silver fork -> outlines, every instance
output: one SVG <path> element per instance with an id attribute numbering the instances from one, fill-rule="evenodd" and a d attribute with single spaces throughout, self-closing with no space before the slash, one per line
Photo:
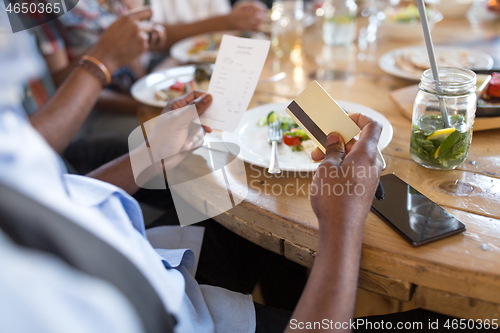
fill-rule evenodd
<path id="1" fill-rule="evenodd" d="M 272 149 L 270 163 L 268 170 L 269 174 L 277 174 L 281 173 L 278 161 L 278 146 L 282 141 L 282 133 L 281 124 L 279 120 L 277 120 L 269 124 L 268 142 L 272 144 Z"/>

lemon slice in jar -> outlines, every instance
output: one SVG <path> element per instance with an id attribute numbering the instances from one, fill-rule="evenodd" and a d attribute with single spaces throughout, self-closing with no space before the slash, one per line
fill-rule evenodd
<path id="1" fill-rule="evenodd" d="M 452 133 L 457 129 L 454 128 L 447 128 L 443 129 L 437 130 L 436 131 L 429 135 L 426 139 L 426 140 L 430 140 L 435 139 L 443 141 Z"/>
<path id="2" fill-rule="evenodd" d="M 431 140 L 436 139 L 434 140 L 439 140 L 442 142 L 452 133 L 457 129 L 453 128 L 447 128 L 445 129 L 441 129 L 434 132 L 427 137 L 426 140 Z M 437 149 L 434 154 L 434 158 L 437 158 L 441 147 L 441 144 Z"/>

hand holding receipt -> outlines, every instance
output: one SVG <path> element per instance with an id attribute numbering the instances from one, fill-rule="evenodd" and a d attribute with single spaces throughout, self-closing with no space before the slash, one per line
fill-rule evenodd
<path id="1" fill-rule="evenodd" d="M 232 132 L 236 129 L 244 114 L 247 109 L 256 87 L 266 59 L 270 45 L 270 41 L 244 38 L 224 35 L 221 44 L 213 72 L 207 92 L 212 95 L 213 101 L 209 109 L 200 116 L 201 124 L 217 129 Z"/>

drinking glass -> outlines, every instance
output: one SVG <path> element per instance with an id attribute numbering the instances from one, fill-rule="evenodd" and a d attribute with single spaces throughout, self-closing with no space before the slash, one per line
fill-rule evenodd
<path id="1" fill-rule="evenodd" d="M 273 2 L 271 16 L 272 23 L 271 36 L 271 43 L 273 52 L 278 58 L 282 58 L 285 56 L 289 56 L 291 61 L 295 63 L 300 59 L 302 52 L 302 37 L 303 33 L 304 3 L 302 0 L 277 0 Z"/>
<path id="2" fill-rule="evenodd" d="M 324 14 L 323 19 L 323 40 L 325 44 L 329 46 L 346 45 L 351 45 L 356 38 L 357 30 L 356 16 L 357 12 L 357 6 L 354 0 L 326 0 L 323 5 Z"/>

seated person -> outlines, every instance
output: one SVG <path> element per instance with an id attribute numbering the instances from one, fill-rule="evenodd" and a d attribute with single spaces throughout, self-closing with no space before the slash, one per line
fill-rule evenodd
<path id="1" fill-rule="evenodd" d="M 87 104 L 107 113 L 92 114 L 85 124 L 78 141 L 72 144 L 65 156 L 76 169 L 77 173 L 86 173 L 117 155 L 126 151 L 128 134 L 137 124 L 136 114 L 142 106 L 131 97 L 127 95 L 132 84 L 136 78 L 144 73 L 140 66 L 135 66 L 139 61 L 139 53 L 135 58 L 120 62 L 120 67 L 116 68 L 108 62 L 113 61 L 109 54 L 117 57 L 122 56 L 115 50 L 124 40 L 120 30 L 112 26 L 118 17 L 133 17 L 137 22 L 151 18 L 151 11 L 146 8 L 135 9 L 130 15 L 125 14 L 129 2 L 112 1 L 101 3 L 94 0 L 79 1 L 76 8 L 56 19 L 31 30 L 37 35 L 40 49 L 43 54 L 56 85 L 61 86 L 63 81 L 69 74 L 73 68 L 75 61 L 84 55 L 92 55 L 111 75 L 111 85 L 101 91 L 99 100 Z M 138 24 L 134 29 L 139 29 L 142 37 L 147 37 L 148 47 L 141 50 L 141 54 L 147 50 L 161 49 L 184 37 L 206 31 L 230 29 L 238 27 L 251 29 L 259 24 L 258 14 L 259 6 L 252 3 L 240 3 L 231 14 L 190 24 L 166 26 Z M 89 115 L 86 111 L 81 114 L 78 130 Z M 41 107 L 50 95 L 45 93 L 45 97 L 38 101 L 37 106 Z M 168 43 L 165 42 L 164 30 L 169 34 Z M 118 117 L 109 115 L 110 112 L 123 114 Z M 106 39 L 101 38 L 108 29 L 113 31 L 106 34 Z M 31 106 L 31 111 L 38 108 Z M 94 149 L 97 144 L 101 149 Z M 149 39 L 146 33 L 151 34 Z M 95 56 L 97 52 L 101 57 Z M 72 139 L 76 132 L 71 135 Z"/>
<path id="2" fill-rule="evenodd" d="M 61 83 L 71 69 L 70 63 L 75 61 L 97 42 L 104 31 L 119 17 L 131 10 L 139 10 L 140 7 L 131 8 L 127 1 L 111 0 L 81 0 L 76 7 L 69 12 L 55 20 L 33 30 L 37 37 L 38 43 L 50 70 L 57 84 Z M 258 1 L 241 1 L 236 4 L 231 12 L 226 14 L 208 18 L 194 22 L 173 24 L 154 24 L 150 26 L 154 31 L 150 45 L 150 50 L 166 51 L 176 42 L 182 39 L 202 33 L 229 30 L 256 30 L 265 18 L 267 8 Z M 139 78 L 145 73 L 143 67 L 137 63 L 129 64 L 128 74 Z"/>
<path id="3" fill-rule="evenodd" d="M 313 153 L 314 160 L 324 159 L 312 181 L 311 205 L 319 223 L 319 239 L 317 256 L 304 292 L 293 314 L 273 310 L 253 304 L 250 296 L 207 285 L 200 285 L 194 278 L 201 239 L 198 227 L 163 227 L 152 229 L 149 235 L 156 234 L 158 251 L 154 250 L 145 232 L 141 213 L 136 201 L 129 196 L 138 189 L 132 173 L 129 154 L 117 159 L 86 176 L 67 175 L 56 153 L 26 120 L 15 103 L 16 87 L 36 71 L 38 62 L 26 56 L 30 47 L 12 45 L 13 36 L 9 35 L 0 47 L 0 89 L 6 93 L 0 100 L 0 257 L 5 269 L 0 270 L 0 306 L 2 310 L 1 331 L 12 332 L 158 332 L 269 332 L 294 331 L 288 324 L 291 315 L 295 322 L 320 322 L 325 318 L 334 322 L 347 323 L 353 316 L 364 224 L 379 178 L 381 166 L 376 157 L 377 145 L 381 130 L 380 124 L 360 114 L 350 115 L 362 130 L 359 139 L 344 146 L 342 137 L 335 133 L 328 135 L 326 156 L 319 151 Z M 200 145 L 202 137 L 201 131 L 191 131 L 193 116 L 185 109 L 174 110 L 170 107 L 165 110 L 167 129 L 172 128 L 177 132 L 172 141 L 171 131 L 154 131 L 148 139 L 170 143 L 162 146 L 163 154 L 174 157 L 164 160 L 165 168 L 173 168 L 184 159 L 178 152 Z M 210 95 L 193 92 L 169 105 L 195 104 L 199 115 L 210 105 Z M 339 196 L 324 190 L 349 183 L 365 186 L 363 195 Z M 83 69 L 76 69 L 69 80 L 98 85 L 99 81 Z M 352 166 L 374 171 L 366 173 L 334 172 Z M 28 203 L 31 207 L 13 212 L 7 201 L 13 206 L 18 202 Z M 19 43 L 25 36 L 19 32 L 14 38 Z M 130 154 L 139 154 L 144 151 L 142 145 Z M 186 249 L 185 238 L 193 250 Z M 182 237 L 186 232 L 197 237 Z M 0 17 L 0 27 L 7 19 Z M 329 177 L 332 172 L 338 177 Z"/>
<path id="4" fill-rule="evenodd" d="M 62 151 L 79 174 L 86 174 L 112 159 L 120 156 L 128 152 L 127 142 L 123 145 L 111 140 L 93 142 L 86 139 L 71 143 L 69 154 L 67 148 L 75 134 L 89 113 L 102 87 L 97 74 L 78 65 L 72 72 L 54 96 L 46 101 L 40 109 L 29 116 L 31 123 L 54 149 L 61 155 Z M 144 36 L 136 28 L 138 13 L 134 13 L 120 18 L 106 31 L 99 42 L 87 54 L 107 64 L 110 69 L 118 68 L 120 64 L 135 58 L 146 48 Z M 305 283 L 306 276 L 303 268 L 278 256 L 274 256 L 270 253 L 264 253 L 258 248 L 250 251 L 254 257 L 261 255 L 271 258 L 266 261 L 266 265 L 275 270 L 277 274 L 294 274 L 296 279 L 286 284 L 281 283 L 276 286 L 277 279 L 262 277 L 255 273 L 240 290 L 251 293 L 257 280 L 261 281 L 261 286 L 265 300 L 272 297 L 274 304 L 286 308 L 292 309 L 298 298 Z M 162 210 L 173 211 L 173 203 L 168 191 L 149 193 L 145 189 L 135 194 L 137 199 L 147 204 L 156 206 Z M 120 41 L 112 49 L 107 48 L 110 40 L 117 37 L 119 33 Z M 291 286 L 295 288 L 293 292 L 276 296 L 279 291 Z M 234 242 L 234 246 L 241 246 L 242 239 Z M 228 234 L 227 229 L 216 232 Z M 163 225 L 166 221 L 157 221 Z M 75 153 L 82 155 L 75 158 Z M 175 209 L 172 217 L 176 218 Z M 164 141 L 169 142 L 171 137 Z"/>
<path id="5" fill-rule="evenodd" d="M 118 17 L 131 16 L 138 22 L 149 19 L 153 13 L 146 7 L 133 11 L 128 16 L 123 9 L 120 16 L 110 14 L 103 10 L 97 2 L 80 1 L 77 6 L 64 15 L 30 30 L 35 35 L 40 51 L 43 55 L 48 69 L 56 86 L 61 86 L 64 80 L 68 76 L 76 62 L 84 55 L 96 48 L 103 54 L 113 50 L 115 45 L 119 44 L 122 38 L 119 34 L 119 30 L 114 29 L 114 35 L 109 35 L 105 42 L 99 43 L 100 38 L 107 29 L 111 27 Z M 147 50 L 145 48 L 140 55 L 123 63 L 119 68 L 107 68 L 107 64 L 101 62 L 104 67 L 110 74 L 111 81 L 102 83 L 109 89 L 103 90 L 96 106 L 100 110 L 108 112 L 116 112 L 135 115 L 139 104 L 127 95 L 132 84 L 137 78 L 135 71 L 140 68 L 139 63 L 140 56 Z M 147 39 L 147 32 L 156 35 L 153 27 L 136 24 Z M 67 32 L 63 31 L 65 19 L 75 24 Z M 72 44 L 84 44 L 85 47 L 71 47 Z M 84 34 L 85 28 L 89 30 L 88 34 Z"/>
<path id="6" fill-rule="evenodd" d="M 145 236 L 141 213 L 135 200 L 129 196 L 139 189 L 134 180 L 128 154 L 107 164 L 86 177 L 66 174 L 55 152 L 39 134 L 28 124 L 12 101 L 2 99 L 0 111 L 0 182 L 61 216 L 83 233 L 91 235 L 115 250 L 133 264 L 146 279 L 160 299 L 165 311 L 175 316 L 176 332 L 254 332 L 257 325 L 264 325 L 255 309 L 250 297 L 219 288 L 199 285 L 193 278 L 196 253 L 185 250 L 168 250 L 170 244 L 162 244 L 163 250 L 155 252 Z M 1 324 L 3 330 L 49 332 L 69 332 L 78 327 L 80 331 L 99 332 L 141 332 L 141 319 L 127 298 L 110 284 L 70 266 L 61 258 L 13 244 L 5 228 L 0 237 L 2 261 L 12 269 L 0 270 L 1 306 L 4 311 Z M 345 321 L 352 317 L 354 305 L 363 224 L 378 180 L 378 172 L 370 178 L 350 180 L 364 184 L 367 188 L 365 197 L 339 198 L 328 195 L 312 197 L 312 204 L 320 222 L 320 235 L 319 253 L 307 287 L 293 317 L 301 320 L 327 317 L 333 320 Z M 380 168 L 376 159 L 376 143 L 380 134 L 381 126 L 367 118 L 357 115 L 354 119 L 364 129 L 357 144 L 348 146 L 349 154 L 345 154 L 341 138 L 330 134 L 328 153 L 323 163 L 324 167 L 338 167 L 344 158 L 349 163 Z M 160 137 L 153 135 L 150 140 L 168 141 L 161 135 L 169 135 L 169 144 L 163 147 L 173 156 L 182 149 L 197 146 L 201 139 L 200 132 L 191 133 L 189 129 L 192 117 L 182 109 L 178 111 L 167 109 L 168 123 L 176 132 L 175 141 L 170 137 L 171 131 L 160 131 Z M 77 68 L 65 85 L 72 86 L 74 80 L 91 91 L 100 89 L 98 80 L 85 69 Z M 184 104 L 194 103 L 201 114 L 211 102 L 211 96 L 197 93 L 192 93 L 181 99 Z M 15 67 L 16 57 L 2 55 L 2 67 Z M 20 81 L 16 78 L 0 76 L 2 89 Z M 315 177 L 315 184 L 343 182 L 347 180 Z M 165 239 L 173 239 L 167 234 L 190 230 L 163 228 Z M 166 161 L 165 168 L 172 168 L 182 160 L 174 158 Z M 56 148 L 61 146 L 49 132 L 44 133 Z M 287 318 L 281 322 L 281 331 L 287 323 Z M 93 255 L 86 248 L 84 254 Z M 357 207 L 347 211 L 344 207 Z"/>
<path id="7" fill-rule="evenodd" d="M 37 96 L 41 98 L 32 98 L 32 103 L 23 103 L 32 124 L 51 146 L 57 152 L 62 155 L 66 150 L 90 114 L 103 88 L 104 72 L 87 61 L 73 67 L 67 79 L 52 96 L 47 90 L 43 91 L 43 83 L 39 80 L 30 80 L 29 89 L 25 96 Z M 138 59 L 148 48 L 148 41 L 138 28 L 139 20 L 150 17 L 151 12 L 147 10 L 123 16 L 114 22 L 103 34 L 98 42 L 84 54 L 105 65 L 111 74 L 125 65 Z M 110 130 L 101 135 L 90 138 L 85 137 L 75 143 L 76 147 L 69 153 L 70 161 L 80 173 L 85 173 L 129 151 L 125 138 L 123 144 L 111 146 L 103 143 L 101 138 L 112 140 Z M 132 129 L 138 125 L 134 114 Z M 98 141 L 97 145 L 91 144 L 94 137 Z M 45 77 L 44 82 L 51 81 Z"/>

